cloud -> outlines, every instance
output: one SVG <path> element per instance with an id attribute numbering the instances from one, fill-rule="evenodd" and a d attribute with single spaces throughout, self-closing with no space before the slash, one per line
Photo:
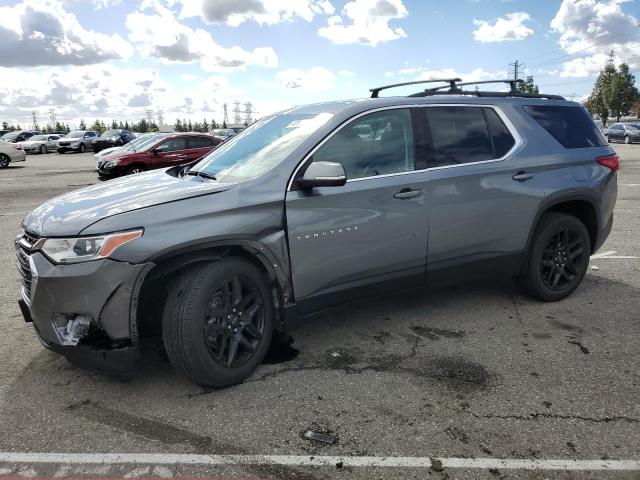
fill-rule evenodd
<path id="1" fill-rule="evenodd" d="M 208 23 L 223 23 L 234 27 L 251 20 L 261 24 L 271 25 L 300 18 L 310 22 L 317 14 L 333 14 L 335 9 L 329 0 L 297 0 L 293 1 L 287 0 L 177 0 L 181 7 L 180 18 L 189 18 L 199 16 Z"/>
<path id="2" fill-rule="evenodd" d="M 528 13 L 522 12 L 507 13 L 504 17 L 497 18 L 493 24 L 487 21 L 475 19 L 472 21 L 478 28 L 473 31 L 474 40 L 483 43 L 491 43 L 507 41 L 513 41 L 525 39 L 533 34 L 533 30 L 524 24 L 531 19 Z"/>
<path id="3" fill-rule="evenodd" d="M 153 4 L 151 13 L 137 11 L 128 15 L 126 19 L 126 25 L 129 30 L 129 40 L 136 45 L 143 56 L 157 59 L 165 63 L 193 63 L 198 62 L 204 71 L 223 71 L 244 70 L 249 66 L 276 67 L 278 63 L 277 55 L 271 47 L 256 48 L 251 51 L 235 46 L 228 48 L 223 47 L 216 43 L 210 33 L 202 29 L 194 29 L 179 22 L 171 10 L 158 4 Z"/>
<path id="4" fill-rule="evenodd" d="M 284 87 L 292 89 L 300 89 L 304 91 L 320 91 L 332 88 L 335 77 L 331 71 L 323 67 L 316 66 L 306 71 L 296 68 L 289 68 L 276 74 L 276 79 L 280 81 Z"/>
<path id="5" fill-rule="evenodd" d="M 346 70 L 340 70 L 338 73 L 339 75 L 351 77 L 357 75 L 353 72 L 345 69 Z"/>
<path id="6" fill-rule="evenodd" d="M 81 65 L 101 63 L 108 60 L 128 58 L 132 50 L 131 46 L 118 34 L 108 35 L 84 29 L 74 15 L 64 10 L 64 3 L 50 0 L 25 0 L 12 7 L 0 7 L 0 65 L 9 67 L 28 66 Z"/>
<path id="7" fill-rule="evenodd" d="M 328 39 L 335 44 L 360 44 L 374 47 L 379 44 L 408 36 L 402 28 L 393 28 L 389 26 L 389 21 L 406 17 L 409 13 L 401 0 L 352 0 L 345 5 L 340 15 L 331 16 L 328 20 L 328 25 L 319 29 L 317 34 Z"/>
<path id="8" fill-rule="evenodd" d="M 181 80 L 186 82 L 196 80 L 198 77 L 196 75 L 190 74 L 181 74 L 180 77 Z"/>
<path id="9" fill-rule="evenodd" d="M 635 37 L 638 27 L 635 17 L 624 12 L 621 6 L 622 0 L 599 1 L 595 0 L 564 0 L 550 24 L 552 31 L 560 34 L 559 45 L 566 54 L 581 54 L 563 63 L 560 77 L 583 77 L 597 74 L 607 60 L 608 53 L 613 50 L 615 54 L 615 63 L 624 62 L 629 64 L 632 69 L 640 68 L 640 41 L 629 41 Z"/>

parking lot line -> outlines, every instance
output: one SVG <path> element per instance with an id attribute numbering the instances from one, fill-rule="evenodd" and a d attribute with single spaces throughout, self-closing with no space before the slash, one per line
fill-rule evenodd
<path id="1" fill-rule="evenodd" d="M 141 465 L 202 466 L 276 465 L 281 466 L 334 466 L 338 464 L 347 467 L 384 467 L 429 468 L 433 466 L 438 468 L 469 469 L 558 470 L 571 471 L 640 471 L 640 460 L 584 460 L 562 459 L 509 459 L 487 458 L 407 457 L 393 456 L 323 456 L 271 455 L 211 455 L 189 454 L 107 453 L 48 453 L 26 452 L 0 452 L 0 464 L 22 464 L 33 465 L 37 464 L 92 465 Z"/>
<path id="2" fill-rule="evenodd" d="M 635 259 L 639 257 L 634 256 L 626 256 L 614 255 L 618 252 L 616 251 L 604 251 L 606 252 L 601 252 L 593 255 L 590 257 L 592 260 L 597 259 Z"/>

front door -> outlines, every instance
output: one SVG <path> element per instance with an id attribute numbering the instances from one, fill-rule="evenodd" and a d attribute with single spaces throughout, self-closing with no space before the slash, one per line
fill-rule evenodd
<path id="1" fill-rule="evenodd" d="M 154 161 L 155 168 L 176 166 L 188 162 L 189 160 L 185 137 L 177 137 L 166 140 L 154 149 L 156 155 Z"/>
<path id="2" fill-rule="evenodd" d="M 427 241 L 425 172 L 415 172 L 412 115 L 410 109 L 391 109 L 361 116 L 340 129 L 314 152 L 311 161 L 325 161 L 341 163 L 345 169 L 348 181 L 345 186 L 316 188 L 311 191 L 296 189 L 295 181 L 286 198 L 287 230 L 295 297 L 299 310 L 306 313 L 362 296 L 371 296 L 383 291 L 422 285 L 424 281 Z"/>

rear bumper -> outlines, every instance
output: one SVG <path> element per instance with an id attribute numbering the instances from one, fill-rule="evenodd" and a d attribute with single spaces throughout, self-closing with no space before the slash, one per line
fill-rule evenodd
<path id="1" fill-rule="evenodd" d="M 614 173 L 601 191 L 600 194 L 600 210 L 598 232 L 596 242 L 593 248 L 593 252 L 596 252 L 604 243 L 608 237 L 612 229 L 614 218 L 614 211 L 617 199 L 617 194 L 618 190 L 617 183 L 617 174 Z"/>

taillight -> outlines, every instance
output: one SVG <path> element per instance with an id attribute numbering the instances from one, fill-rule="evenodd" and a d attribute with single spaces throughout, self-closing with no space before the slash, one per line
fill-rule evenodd
<path id="1" fill-rule="evenodd" d="M 596 158 L 596 162 L 601 165 L 610 169 L 615 172 L 620 168 L 619 157 L 615 154 L 609 155 L 598 157 Z"/>

